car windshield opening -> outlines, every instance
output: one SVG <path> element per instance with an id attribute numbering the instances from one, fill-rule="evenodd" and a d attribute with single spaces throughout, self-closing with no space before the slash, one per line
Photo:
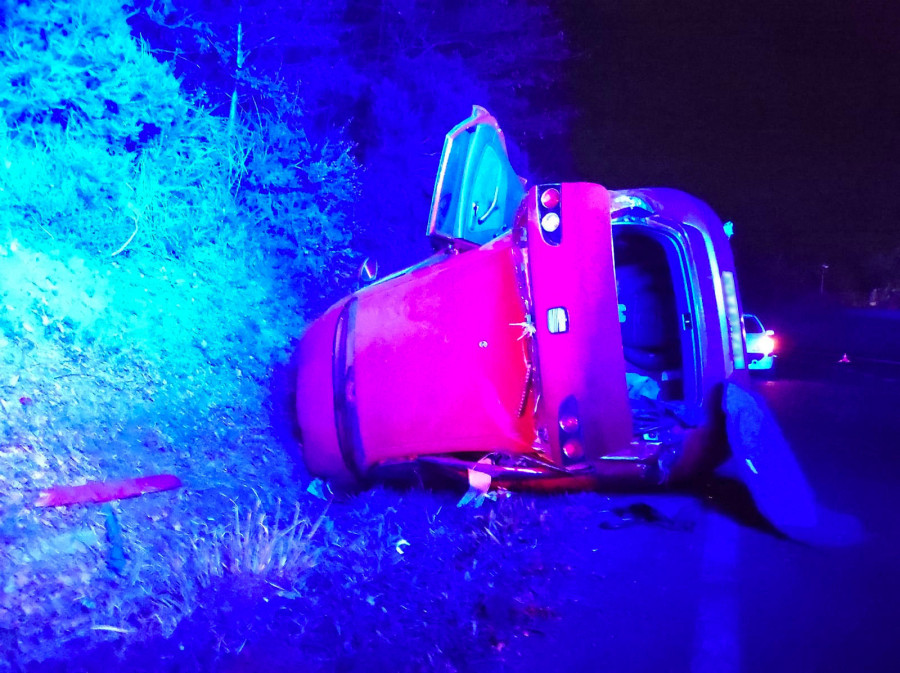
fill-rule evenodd
<path id="1" fill-rule="evenodd" d="M 623 348 L 630 387 L 637 382 L 642 382 L 658 393 L 657 398 L 671 401 L 683 399 L 683 371 L 681 329 L 672 272 L 666 251 L 661 243 L 648 235 L 631 231 L 618 233 L 614 237 L 615 265 Z"/>

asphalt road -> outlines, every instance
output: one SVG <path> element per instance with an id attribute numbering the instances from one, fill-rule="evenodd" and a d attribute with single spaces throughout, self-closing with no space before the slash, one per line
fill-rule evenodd
<path id="1" fill-rule="evenodd" d="M 822 505 L 857 518 L 864 528 L 864 540 L 848 546 L 814 546 L 785 539 L 763 528 L 739 491 L 717 487 L 702 493 L 611 497 L 612 505 L 640 501 L 667 515 L 674 525 L 641 525 L 591 531 L 559 543 L 561 558 L 572 557 L 574 566 L 593 570 L 560 576 L 558 590 L 565 598 L 560 614 L 539 633 L 518 640 L 506 657 L 505 671 L 671 671 L 733 673 L 796 671 L 897 671 L 900 662 L 900 440 L 900 380 L 891 373 L 824 363 L 814 368 L 787 365 L 779 379 L 755 383 L 777 417 Z"/>

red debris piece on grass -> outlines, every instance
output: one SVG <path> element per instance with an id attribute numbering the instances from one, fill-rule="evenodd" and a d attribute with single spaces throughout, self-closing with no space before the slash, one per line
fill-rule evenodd
<path id="1" fill-rule="evenodd" d="M 114 500 L 134 497 L 148 493 L 162 491 L 180 487 L 182 483 L 178 477 L 168 474 L 155 475 L 112 480 L 100 482 L 91 482 L 78 486 L 54 486 L 42 492 L 35 504 L 41 507 L 59 506 L 91 502 L 100 503 Z"/>

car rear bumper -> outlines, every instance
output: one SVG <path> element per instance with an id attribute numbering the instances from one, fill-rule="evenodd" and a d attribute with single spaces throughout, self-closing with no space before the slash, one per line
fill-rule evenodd
<path id="1" fill-rule="evenodd" d="M 308 327 L 299 343 L 296 409 L 301 436 L 301 452 L 306 465 L 311 474 L 318 476 L 325 475 L 335 482 L 347 484 L 355 482 L 355 477 L 346 464 L 340 450 L 336 431 L 333 357 L 335 336 L 338 319 L 346 301 L 332 308 Z"/>

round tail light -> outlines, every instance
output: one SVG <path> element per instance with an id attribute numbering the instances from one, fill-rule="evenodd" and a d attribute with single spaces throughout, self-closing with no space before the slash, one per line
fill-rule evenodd
<path id="1" fill-rule="evenodd" d="M 559 421 L 560 430 L 568 434 L 573 435 L 577 433 L 579 429 L 579 421 L 576 415 L 565 414 L 560 416 Z"/>
<path id="2" fill-rule="evenodd" d="M 582 445 L 578 440 L 572 439 L 563 444 L 562 452 L 566 458 L 571 461 L 577 461 L 584 457 L 584 450 Z"/>
<path id="3" fill-rule="evenodd" d="M 542 228 L 547 232 L 554 232 L 560 227 L 560 219 L 559 215 L 553 212 L 549 212 L 543 216 L 540 223 Z"/>
<path id="4" fill-rule="evenodd" d="M 559 204 L 560 198 L 560 192 L 555 188 L 549 188 L 542 193 L 540 199 L 542 205 L 548 209 L 554 209 Z"/>

